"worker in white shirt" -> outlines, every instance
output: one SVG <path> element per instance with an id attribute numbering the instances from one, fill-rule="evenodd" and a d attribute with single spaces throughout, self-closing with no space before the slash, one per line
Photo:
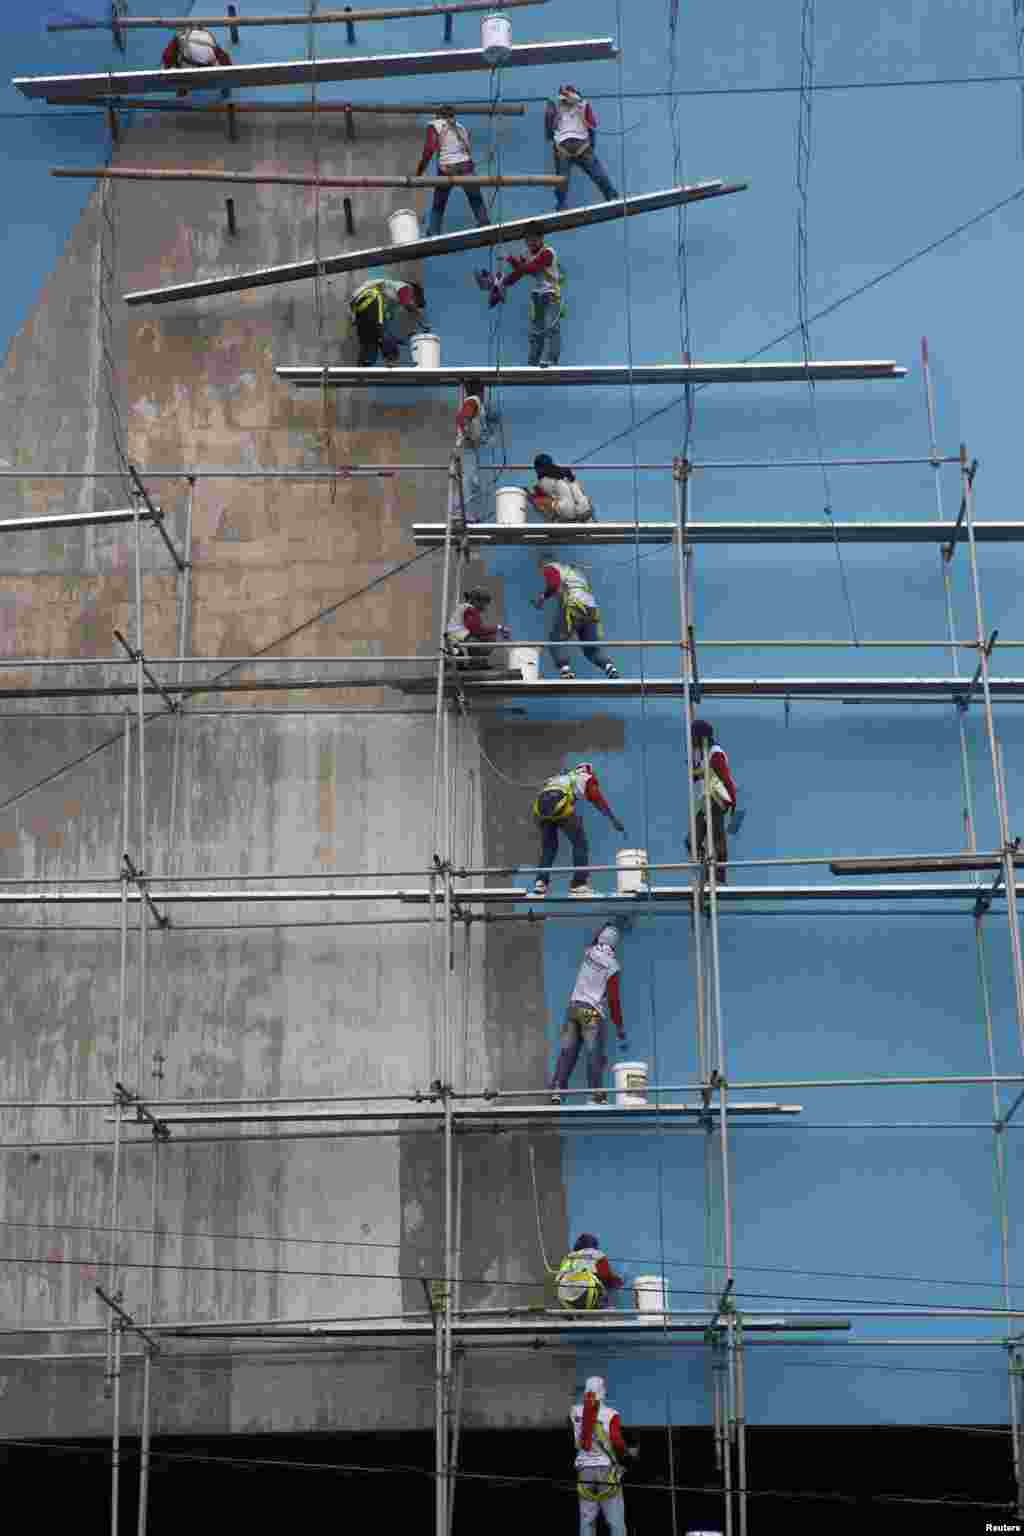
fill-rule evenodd
<path id="1" fill-rule="evenodd" d="M 438 109 L 438 115 L 428 127 L 421 157 L 415 173 L 417 177 L 423 176 L 430 161 L 437 155 L 439 172 L 443 176 L 472 176 L 475 170 L 469 130 L 457 120 L 454 107 L 445 104 Z M 432 208 L 427 230 L 428 236 L 440 236 L 446 207 L 452 189 L 448 186 L 435 187 Z M 465 193 L 478 226 L 487 225 L 490 219 L 479 187 L 464 187 Z"/>
<path id="2" fill-rule="evenodd" d="M 489 424 L 484 402 L 484 386 L 479 378 L 465 380 L 463 400 L 456 417 L 456 448 L 460 456 L 463 512 L 467 524 L 478 523 L 481 519 L 480 449 L 488 437 Z"/>
<path id="3" fill-rule="evenodd" d="M 565 276 L 553 247 L 546 243 L 540 230 L 532 227 L 525 233 L 526 255 L 505 257 L 511 269 L 510 273 L 493 275 L 484 268 L 475 273 L 476 282 L 489 296 L 489 308 L 504 302 L 507 289 L 525 277 L 531 280 L 529 319 L 529 366 L 554 366 L 560 361 L 561 321 L 565 313 L 562 295 Z"/>
<path id="4" fill-rule="evenodd" d="M 561 1103 L 582 1048 L 585 1055 L 588 1082 L 594 1103 L 607 1103 L 607 1093 L 605 1089 L 607 1013 L 611 1014 L 620 1047 L 624 1052 L 627 1048 L 621 1005 L 619 978 L 621 968 L 615 952 L 621 938 L 620 929 L 613 924 L 604 924 L 585 951 L 573 988 L 561 1032 L 560 1052 L 550 1084 L 552 1103 Z"/>
<path id="5" fill-rule="evenodd" d="M 583 656 L 593 665 L 604 672 L 610 681 L 619 678 L 618 670 L 599 648 L 601 636 L 601 616 L 587 577 L 575 567 L 554 561 L 542 555 L 537 560 L 545 584 L 543 593 L 532 601 L 539 611 L 551 597 L 559 598 L 559 610 L 550 637 L 550 652 L 562 679 L 574 679 L 575 672 L 562 647 L 564 641 L 581 640 Z"/>
<path id="6" fill-rule="evenodd" d="M 618 1412 L 606 1403 L 606 1384 L 603 1378 L 594 1376 L 587 1379 L 582 1402 L 572 1408 L 570 1418 L 575 1444 L 580 1536 L 588 1536 L 595 1526 L 599 1512 L 603 1514 L 611 1536 L 626 1536 L 625 1514 L 622 1481 L 625 1462 L 638 1460 L 639 1450 L 624 1441 Z"/>
<path id="7" fill-rule="evenodd" d="M 560 830 L 569 840 L 573 851 L 574 871 L 568 895 L 575 897 L 589 897 L 595 895 L 586 870 L 590 860 L 588 841 L 583 823 L 575 808 L 577 799 L 585 798 L 609 819 L 620 835 L 625 835 L 625 828 L 611 810 L 602 794 L 592 763 L 580 763 L 566 773 L 558 774 L 546 780 L 530 810 L 541 835 L 540 871 L 534 885 L 533 894 L 541 898 L 547 895 L 550 869 L 557 854 Z"/>
<path id="8" fill-rule="evenodd" d="M 595 152 L 597 121 L 590 104 L 572 84 L 563 84 L 559 89 L 557 101 L 547 103 L 545 114 L 545 136 L 553 144 L 556 174 L 566 177 L 566 184 L 555 189 L 556 209 L 565 208 L 574 167 L 580 168 L 598 186 L 606 201 L 616 200 L 619 195 Z"/>
<path id="9" fill-rule="evenodd" d="M 472 588 L 463 593 L 462 599 L 455 604 L 445 630 L 445 652 L 459 668 L 474 669 L 487 669 L 491 663 L 493 642 L 500 639 L 509 640 L 512 632 L 503 625 L 489 626 L 484 623 L 484 611 L 491 605 L 491 594 L 484 589 Z"/>
<path id="10" fill-rule="evenodd" d="M 725 884 L 727 877 L 726 865 L 728 854 L 726 818 L 730 811 L 735 811 L 738 795 L 725 751 L 715 739 L 714 727 L 705 720 L 694 720 L 691 731 L 691 739 L 694 757 L 693 776 L 695 787 L 695 817 L 697 840 L 697 859 L 703 861 L 707 856 L 707 838 L 705 780 L 707 774 L 707 793 L 711 802 L 712 836 L 718 884 Z"/>
<path id="11" fill-rule="evenodd" d="M 538 454 L 533 461 L 537 482 L 527 494 L 535 510 L 543 521 L 586 522 L 595 520 L 592 503 L 571 468 L 558 465 L 546 454 Z"/>

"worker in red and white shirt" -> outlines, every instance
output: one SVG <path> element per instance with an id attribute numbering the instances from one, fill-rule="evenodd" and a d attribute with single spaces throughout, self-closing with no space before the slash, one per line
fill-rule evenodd
<path id="1" fill-rule="evenodd" d="M 639 1458 L 639 1449 L 627 1445 L 623 1437 L 620 1416 L 606 1401 L 607 1388 L 603 1378 L 594 1376 L 587 1379 L 583 1400 L 572 1408 L 570 1418 L 575 1444 L 580 1536 L 586 1536 L 594 1529 L 599 1512 L 603 1514 L 611 1536 L 626 1536 L 625 1516 L 622 1480 L 625 1463 Z"/>
<path id="2" fill-rule="evenodd" d="M 580 763 L 566 773 L 555 775 L 546 780 L 530 811 L 541 833 L 540 871 L 534 885 L 533 894 L 542 898 L 547 895 L 550 877 L 548 873 L 557 854 L 559 830 L 566 835 L 572 846 L 574 869 L 569 896 L 588 897 L 595 895 L 587 874 L 590 857 L 587 836 L 582 820 L 575 809 L 578 798 L 585 798 L 610 820 L 620 835 L 625 835 L 625 828 L 611 810 L 602 794 L 592 764 Z"/>
<path id="3" fill-rule="evenodd" d="M 597 120 L 590 104 L 572 84 L 563 84 L 559 89 L 557 101 L 547 103 L 545 113 L 545 138 L 553 144 L 556 174 L 566 177 L 566 184 L 555 189 L 556 208 L 560 210 L 566 206 L 573 167 L 580 167 L 598 187 L 607 201 L 617 200 L 619 195 L 595 152 Z"/>
<path id="4" fill-rule="evenodd" d="M 620 929 L 613 924 L 604 924 L 585 951 L 572 991 L 560 1037 L 560 1052 L 550 1084 L 552 1103 L 560 1104 L 582 1048 L 585 1055 L 588 1081 L 594 1103 L 607 1103 L 605 1086 L 607 1017 L 610 1012 L 621 1050 L 627 1049 L 621 1004 L 619 976 L 621 968 L 615 952 L 621 938 Z"/>
<path id="5" fill-rule="evenodd" d="M 696 812 L 697 858 L 702 862 L 707 856 L 706 794 L 711 798 L 712 838 L 717 866 L 718 884 L 726 884 L 727 840 L 725 821 L 728 814 L 736 809 L 738 796 L 725 751 L 715 739 L 713 726 L 705 720 L 694 720 L 691 735 L 694 757 L 693 777 L 696 787 Z M 707 776 L 707 788 L 705 792 L 705 776 Z"/>
<path id="6" fill-rule="evenodd" d="M 484 387 L 479 377 L 465 380 L 462 403 L 456 415 L 456 450 L 460 457 L 463 511 L 467 525 L 481 521 L 480 449 L 487 440 L 489 423 L 484 403 Z"/>
<path id="7" fill-rule="evenodd" d="M 525 233 L 526 255 L 505 257 L 511 271 L 505 274 L 493 275 L 484 268 L 475 273 L 477 284 L 489 294 L 490 308 L 504 301 L 507 288 L 527 277 L 531 280 L 529 323 L 529 366 L 557 365 L 560 357 L 561 335 L 561 321 L 564 315 L 562 296 L 564 274 L 554 249 L 545 242 L 539 229 L 531 228 Z"/>
<path id="8" fill-rule="evenodd" d="M 186 28 L 177 33 L 163 51 L 161 63 L 163 68 L 168 70 L 177 69 L 208 68 L 218 65 L 230 66 L 232 61 L 229 54 L 217 44 L 212 33 L 202 28 Z"/>
<path id="9" fill-rule="evenodd" d="M 611 1270 L 606 1254 L 601 1249 L 598 1238 L 593 1234 L 585 1232 L 578 1235 L 573 1248 L 562 1261 L 556 1273 L 555 1287 L 560 1306 L 565 1310 L 590 1311 L 606 1308 L 611 1305 L 611 1292 L 624 1287 L 624 1279 Z"/>
<path id="10" fill-rule="evenodd" d="M 475 171 L 469 130 L 457 120 L 454 107 L 445 104 L 438 109 L 438 115 L 428 127 L 422 153 L 415 173 L 417 177 L 423 176 L 431 160 L 437 155 L 439 174 L 443 176 L 472 176 Z M 452 188 L 448 186 L 435 187 L 431 214 L 427 229 L 427 237 L 440 235 L 445 211 Z M 478 226 L 487 225 L 490 220 L 480 189 L 476 186 L 463 188 Z"/>
<path id="11" fill-rule="evenodd" d="M 544 591 L 532 601 L 539 611 L 550 598 L 557 597 L 559 601 L 558 613 L 550 636 L 550 653 L 559 671 L 560 678 L 570 680 L 576 676 L 572 666 L 560 644 L 566 641 L 583 641 L 582 654 L 593 666 L 604 671 L 609 680 L 616 680 L 620 676 L 613 663 L 598 647 L 602 635 L 601 616 L 587 577 L 575 567 L 539 556 L 538 561 L 544 583 Z"/>
<path id="12" fill-rule="evenodd" d="M 502 625 L 488 626 L 484 621 L 484 611 L 491 605 L 491 594 L 483 589 L 470 589 L 463 593 L 462 601 L 455 603 L 445 631 L 445 651 L 460 667 L 484 669 L 490 666 L 493 642 L 498 639 L 511 639 L 511 631 Z"/>

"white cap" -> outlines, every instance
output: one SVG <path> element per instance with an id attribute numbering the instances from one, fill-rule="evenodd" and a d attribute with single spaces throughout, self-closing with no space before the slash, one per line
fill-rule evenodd
<path id="1" fill-rule="evenodd" d="M 592 1376 L 586 1380 L 585 1387 L 585 1391 L 594 1395 L 599 1401 L 603 1401 L 606 1395 L 606 1383 L 604 1379 L 599 1376 Z"/>
<path id="2" fill-rule="evenodd" d="M 607 924 L 599 930 L 596 939 L 596 943 L 602 944 L 614 950 L 618 944 L 621 938 L 620 930 L 613 924 Z"/>

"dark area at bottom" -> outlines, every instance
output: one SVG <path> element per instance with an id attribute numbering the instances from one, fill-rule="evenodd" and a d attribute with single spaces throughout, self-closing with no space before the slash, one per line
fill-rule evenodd
<path id="1" fill-rule="evenodd" d="M 1010 1437 L 1006 1428 L 944 1429 L 790 1426 L 749 1430 L 750 1536 L 766 1532 L 916 1533 L 972 1532 L 1015 1523 Z M 390 1529 L 427 1533 L 433 1531 L 433 1439 L 426 1431 L 397 1433 L 154 1438 L 150 1483 L 148 1536 L 179 1536 L 226 1528 L 250 1533 L 281 1532 L 288 1536 L 333 1526 L 379 1532 Z M 467 1431 L 463 1436 L 455 1508 L 455 1532 L 574 1533 L 577 1529 L 568 1435 L 557 1431 Z M 0 1444 L 0 1464 L 7 1508 L 33 1514 L 36 1528 L 110 1531 L 110 1441 Z M 725 1530 L 709 1430 L 684 1428 L 672 1432 L 677 1507 L 673 1526 L 667 1431 L 656 1427 L 631 1431 L 642 1456 L 626 1483 L 629 1536 L 684 1536 L 688 1530 Z M 138 1439 L 123 1439 L 119 1533 L 137 1532 Z"/>

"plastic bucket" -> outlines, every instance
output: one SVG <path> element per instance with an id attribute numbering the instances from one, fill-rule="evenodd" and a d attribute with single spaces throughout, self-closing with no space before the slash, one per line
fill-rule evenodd
<path id="1" fill-rule="evenodd" d="M 508 653 L 510 669 L 518 669 L 521 673 L 524 682 L 535 682 L 539 681 L 540 659 L 540 649 L 532 646 L 513 647 Z"/>
<path id="2" fill-rule="evenodd" d="M 616 869 L 617 889 L 618 895 L 630 895 L 646 893 L 648 889 L 648 857 L 646 849 L 623 849 L 616 852 Z"/>
<path id="3" fill-rule="evenodd" d="M 411 337 L 410 346 L 414 367 L 424 369 L 439 369 L 441 362 L 441 346 L 440 339 L 437 335 L 430 333 L 416 333 Z"/>
<path id="4" fill-rule="evenodd" d="M 481 46 L 484 58 L 492 67 L 507 61 L 511 54 L 511 20 L 502 13 L 491 13 L 482 18 L 481 29 Z"/>
<path id="5" fill-rule="evenodd" d="M 648 1067 L 645 1061 L 617 1062 L 613 1067 L 613 1080 L 617 1104 L 621 1106 L 638 1106 L 647 1104 Z"/>
<path id="6" fill-rule="evenodd" d="M 388 221 L 390 238 L 393 245 L 398 245 L 413 242 L 421 238 L 418 216 L 414 210 L 406 209 L 398 209 L 390 215 Z"/>
<path id="7" fill-rule="evenodd" d="M 528 499 L 524 489 L 517 486 L 498 487 L 496 494 L 496 520 L 499 525 L 521 525 L 527 522 Z"/>
<path id="8" fill-rule="evenodd" d="M 637 1321 L 657 1321 L 662 1320 L 667 1309 L 664 1278 L 658 1274 L 649 1274 L 636 1277 L 633 1283 L 634 1307 L 639 1316 Z"/>

